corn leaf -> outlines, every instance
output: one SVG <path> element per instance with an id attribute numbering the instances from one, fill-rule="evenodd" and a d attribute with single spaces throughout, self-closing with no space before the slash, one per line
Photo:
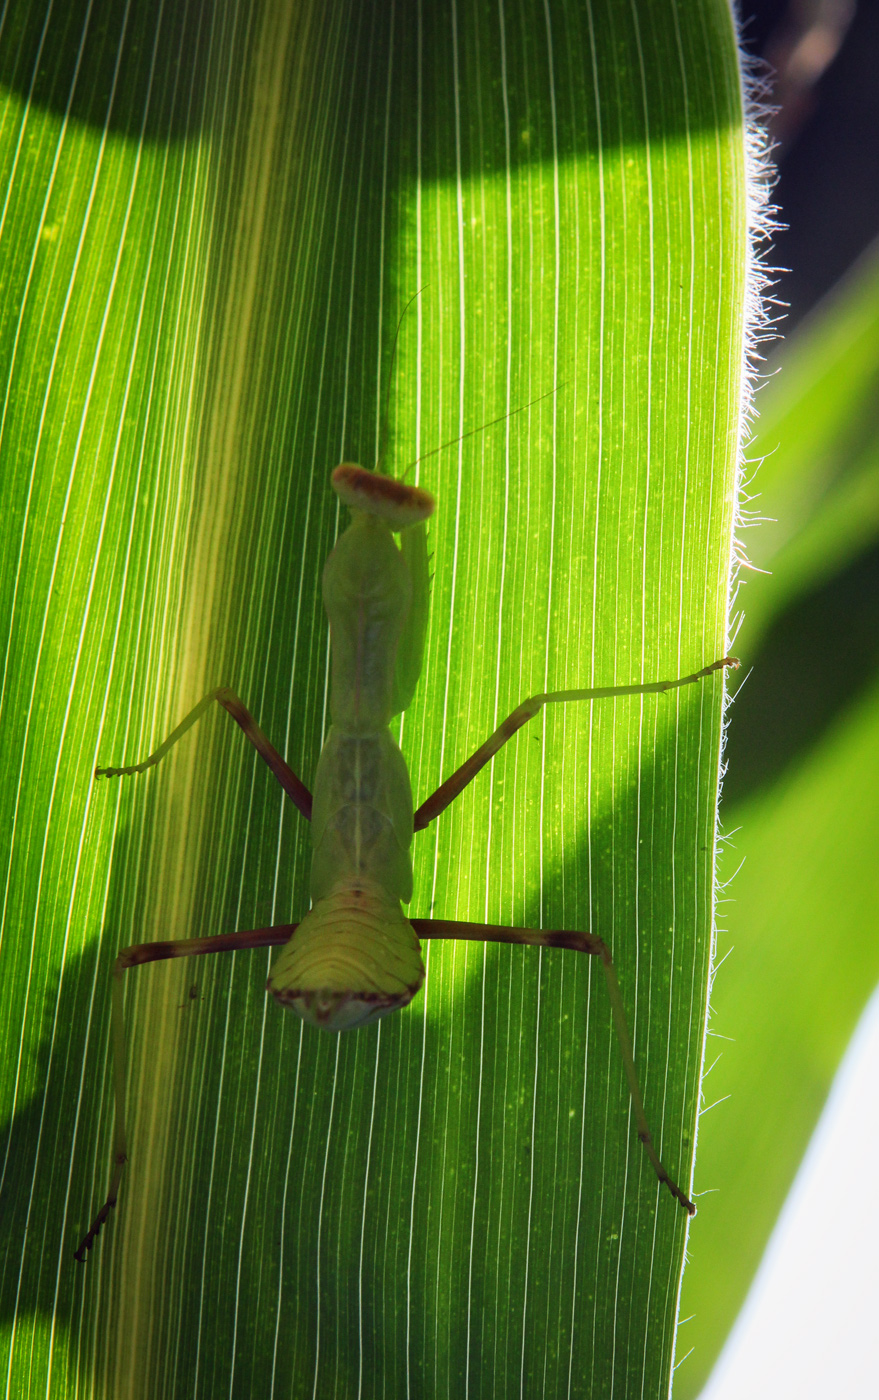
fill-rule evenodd
<path id="1" fill-rule="evenodd" d="M 93 768 L 142 759 L 213 685 L 231 684 L 307 783 L 327 727 L 327 639 L 319 592 L 321 566 L 343 521 L 326 479 L 337 460 L 377 461 L 388 396 L 386 470 L 413 473 L 436 494 L 431 622 L 421 686 L 400 730 L 417 797 L 424 797 L 528 693 L 683 675 L 724 654 L 740 390 L 745 231 L 741 93 L 726 0 L 486 5 L 307 4 L 90 6 L 84 0 L 52 13 L 21 3 L 7 11 L 1 147 L 6 176 L 2 561 L 3 1175 L 5 1371 L 9 1395 L 666 1396 L 670 1379 L 687 1218 L 655 1178 L 638 1142 L 600 971 L 574 952 L 432 944 L 425 993 L 401 1015 L 339 1038 L 304 1027 L 265 999 L 266 954 L 241 952 L 127 975 L 131 1151 L 118 1208 L 82 1269 L 71 1254 L 107 1189 L 112 1133 L 108 982 L 119 946 L 294 921 L 308 905 L 309 831 L 223 714 L 211 715 L 151 774 L 95 783 Z M 653 1135 L 669 1170 L 687 1186 L 692 1166 L 711 935 L 722 677 L 671 695 L 556 708 L 527 727 L 416 845 L 413 914 L 594 930 L 614 949 Z M 431 457 L 423 455 L 496 418 L 503 421 Z"/>

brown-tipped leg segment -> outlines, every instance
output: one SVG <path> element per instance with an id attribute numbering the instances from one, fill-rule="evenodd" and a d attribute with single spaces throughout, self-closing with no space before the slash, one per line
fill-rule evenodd
<path id="1" fill-rule="evenodd" d="M 290 924 L 187 940 L 168 940 L 132 945 L 120 951 L 113 968 L 111 1015 L 114 1075 L 115 1123 L 113 1161 L 113 1171 L 106 1201 L 98 1212 L 74 1253 L 75 1260 L 83 1263 L 116 1203 L 124 1167 L 128 1157 L 125 1115 L 126 1057 L 122 991 L 122 976 L 127 969 L 153 962 L 176 958 L 281 945 L 287 944 L 298 924 Z"/>
<path id="2" fill-rule="evenodd" d="M 242 702 L 229 687 L 220 687 L 209 693 L 181 722 L 157 750 L 140 763 L 118 768 L 95 769 L 95 777 L 110 778 L 138 774 L 157 764 L 189 729 L 198 721 L 215 700 L 231 715 L 285 791 L 306 819 L 311 820 L 312 810 L 312 794 L 268 740 Z"/>
<path id="3" fill-rule="evenodd" d="M 633 1050 L 618 982 L 608 946 L 597 935 L 567 930 L 541 930 L 442 920 L 427 920 L 414 918 L 409 920 L 421 939 L 454 939 L 565 948 L 588 953 L 601 959 L 610 1000 L 613 1018 L 635 1114 L 637 1133 L 659 1181 L 667 1186 L 672 1195 L 692 1217 L 696 1212 L 696 1206 L 677 1185 L 665 1169 L 655 1149 L 647 1122 L 636 1071 Z"/>
<path id="4" fill-rule="evenodd" d="M 125 1117 L 126 1048 L 125 1043 L 122 992 L 122 973 L 124 969 L 120 955 L 114 964 L 111 999 L 111 1019 L 114 1075 L 115 1118 L 113 1159 L 114 1167 L 107 1198 L 78 1246 L 74 1256 L 77 1262 L 84 1263 L 88 1254 L 109 1214 L 116 1204 L 119 1187 L 127 1156 L 127 1145 Z"/>
<path id="5" fill-rule="evenodd" d="M 414 830 L 422 830 L 443 811 L 469 784 L 476 775 L 517 731 L 540 711 L 544 705 L 657 693 L 661 693 L 695 683 L 717 671 L 727 667 L 738 668 L 739 660 L 733 657 L 724 657 L 690 675 L 681 678 L 644 684 L 587 689 L 568 690 L 537 695 L 523 701 L 503 722 L 498 728 L 414 813 Z"/>
<path id="6" fill-rule="evenodd" d="M 76 1261 L 80 1263 L 86 1263 L 88 1255 L 111 1211 L 116 1205 L 119 1187 L 125 1162 L 124 1157 L 121 1161 L 117 1160 L 107 1199 L 93 1220 L 87 1232 L 79 1244 L 74 1254 Z"/>
<path id="7" fill-rule="evenodd" d="M 125 1112 L 126 1059 L 122 991 L 123 973 L 130 968 L 168 959 L 283 945 L 288 943 L 298 924 L 265 927 L 196 939 L 159 941 L 132 945 L 120 951 L 114 965 L 112 988 L 112 1037 L 114 1065 L 115 1128 L 112 1178 L 106 1199 L 74 1253 L 77 1261 L 83 1263 L 116 1203 L 124 1167 L 128 1157 Z M 637 1132 L 657 1176 L 690 1214 L 695 1214 L 695 1206 L 669 1176 L 656 1153 L 646 1121 L 623 1005 L 609 949 L 596 935 L 570 930 L 545 930 L 465 922 L 413 918 L 409 921 L 420 939 L 454 939 L 565 948 L 600 957 L 604 969 L 616 1029 L 636 1117 Z"/>

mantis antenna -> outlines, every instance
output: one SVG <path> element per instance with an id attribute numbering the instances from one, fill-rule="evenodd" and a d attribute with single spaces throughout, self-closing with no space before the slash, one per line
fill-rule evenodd
<path id="1" fill-rule="evenodd" d="M 391 389 L 393 377 L 393 371 L 400 332 L 404 319 L 409 309 L 417 298 L 424 291 L 423 287 L 412 294 L 404 307 L 397 323 L 392 344 L 391 356 L 385 388 L 384 406 L 380 428 L 379 456 L 376 465 L 376 471 L 380 472 L 387 453 L 389 429 L 389 413 Z"/>
<path id="2" fill-rule="evenodd" d="M 564 388 L 563 383 L 520 406 L 435 447 L 407 464 L 399 480 L 404 481 L 412 468 L 424 461 L 459 443 L 525 411 Z M 389 428 L 389 409 L 394 366 L 400 333 L 405 317 L 413 303 L 426 288 L 422 286 L 409 298 L 398 320 L 394 335 L 386 385 L 380 432 L 379 454 L 375 470 L 380 473 L 387 453 Z"/>

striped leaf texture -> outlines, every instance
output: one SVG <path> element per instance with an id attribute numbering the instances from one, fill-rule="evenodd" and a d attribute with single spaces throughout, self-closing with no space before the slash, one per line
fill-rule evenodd
<path id="1" fill-rule="evenodd" d="M 307 783 L 327 728 L 328 637 L 319 593 L 322 564 L 344 522 L 327 475 L 343 459 L 403 471 L 433 492 L 431 619 L 421 685 L 398 730 L 420 801 L 527 695 L 549 689 L 632 683 L 685 674 L 724 654 L 735 494 L 746 251 L 742 101 L 732 22 L 725 0 L 454 0 L 69 1 L 63 6 L 13 0 L 2 15 L 3 355 L 0 760 L 3 1310 L 5 1396 L 156 1397 L 663 1397 L 669 1391 L 688 1217 L 657 1182 L 639 1144 L 601 972 L 585 954 L 514 947 L 432 943 L 425 990 L 402 1014 L 335 1038 L 303 1025 L 266 999 L 267 952 L 240 952 L 126 974 L 131 1154 L 117 1208 L 84 1267 L 72 1253 L 108 1188 L 113 1124 L 108 985 L 120 946 L 291 922 L 308 907 L 309 828 L 219 709 L 147 776 L 95 783 L 93 769 L 142 759 L 212 686 L 230 685 Z M 688 1188 L 693 1163 L 710 955 L 723 678 L 671 694 L 553 708 L 525 728 L 416 844 L 413 915 L 591 930 L 613 947 L 651 1128 L 666 1166 Z"/>

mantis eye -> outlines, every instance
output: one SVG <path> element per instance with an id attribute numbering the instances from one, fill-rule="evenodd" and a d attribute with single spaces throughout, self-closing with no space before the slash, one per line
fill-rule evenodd
<path id="1" fill-rule="evenodd" d="M 432 495 L 421 488 L 349 463 L 344 463 L 335 468 L 331 476 L 332 487 L 343 503 L 352 509 L 380 517 L 388 522 L 392 529 L 399 530 L 426 520 L 435 510 L 435 501 Z"/>

